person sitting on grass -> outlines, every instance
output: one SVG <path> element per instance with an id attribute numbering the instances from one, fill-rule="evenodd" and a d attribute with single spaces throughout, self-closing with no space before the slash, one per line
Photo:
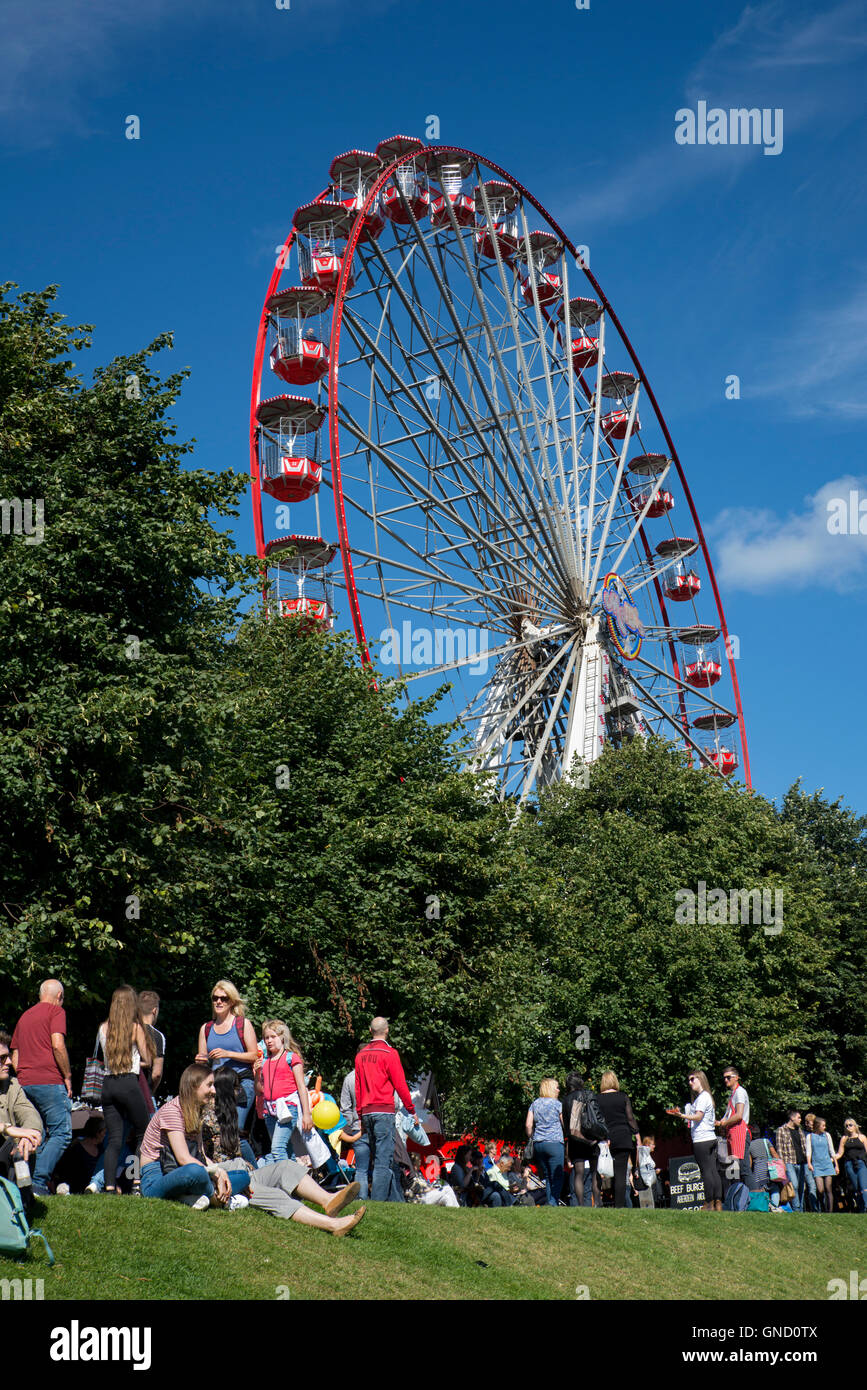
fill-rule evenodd
<path id="1" fill-rule="evenodd" d="M 448 1179 L 455 1191 L 461 1206 L 504 1206 L 502 1189 L 492 1185 L 488 1176 L 483 1170 L 481 1152 L 472 1145 L 466 1144 L 458 1148 Z"/>
<path id="2" fill-rule="evenodd" d="M 315 1181 L 303 1164 L 285 1158 L 256 1169 L 242 1157 L 234 1082 L 235 1074 L 230 1067 L 217 1070 L 213 1092 L 214 1121 L 204 1120 L 203 1137 L 204 1155 L 219 1159 L 220 1166 L 232 1181 L 233 1189 L 242 1175 L 247 1186 L 244 1190 L 250 1205 L 268 1211 L 273 1215 L 325 1230 L 337 1236 L 345 1235 L 364 1217 L 364 1206 L 345 1218 L 336 1216 L 345 1205 L 359 1197 L 359 1184 L 355 1181 L 330 1194 Z M 322 1213 L 312 1211 L 300 1201 L 299 1197 L 322 1207 Z"/>
<path id="3" fill-rule="evenodd" d="M 530 1197 L 532 1204 L 538 1206 L 547 1204 L 546 1184 L 536 1173 L 530 1165 L 525 1163 L 522 1167 L 522 1180 L 524 1184 L 524 1189 Z"/>
<path id="4" fill-rule="evenodd" d="M 101 1114 L 89 1117 L 80 1133 L 76 1136 L 57 1166 L 54 1175 L 57 1181 L 56 1191 L 58 1195 L 69 1194 L 96 1193 L 104 1186 L 104 1157 L 106 1126 Z"/>
<path id="5" fill-rule="evenodd" d="M 8 1034 L 0 1031 L 0 1175 L 18 1184 L 29 1199 L 32 1183 L 29 1160 L 43 1140 L 43 1123 L 40 1113 L 29 1099 L 15 1077 L 10 1075 L 10 1040 Z"/>
<path id="6" fill-rule="evenodd" d="M 426 1205 L 437 1205 L 455 1207 L 459 1205 L 454 1189 L 446 1183 L 432 1183 L 427 1180 L 421 1170 L 421 1155 L 413 1154 L 411 1160 L 412 1167 L 404 1184 L 405 1200 L 409 1203 L 420 1203 Z"/>
<path id="7" fill-rule="evenodd" d="M 203 1162 L 202 1120 L 208 1101 L 214 1097 L 214 1079 L 210 1066 L 194 1063 L 186 1068 L 180 1079 L 178 1097 L 165 1103 L 149 1121 L 141 1148 L 141 1190 L 144 1197 L 179 1199 L 199 1211 L 211 1205 L 228 1206 L 233 1197 L 244 1192 L 249 1184 L 246 1171 L 229 1176 L 223 1167 Z"/>

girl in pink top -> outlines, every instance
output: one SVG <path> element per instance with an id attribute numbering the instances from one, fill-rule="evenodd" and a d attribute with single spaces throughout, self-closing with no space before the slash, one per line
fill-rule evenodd
<path id="1" fill-rule="evenodd" d="M 260 1080 L 266 1125 L 272 1140 L 270 1162 L 277 1162 L 289 1157 L 293 1131 L 299 1120 L 302 1130 L 308 1131 L 313 1127 L 309 1097 L 304 1080 L 304 1063 L 287 1025 L 280 1020 L 267 1020 L 263 1025 L 263 1038 L 266 1054 L 261 1065 Z"/>

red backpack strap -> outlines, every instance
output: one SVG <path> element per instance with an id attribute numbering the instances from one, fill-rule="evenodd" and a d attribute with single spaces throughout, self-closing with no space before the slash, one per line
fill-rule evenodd
<path id="1" fill-rule="evenodd" d="M 243 1049 L 246 1051 L 246 1047 L 244 1035 L 244 1023 L 245 1021 L 242 1017 L 235 1015 L 235 1027 Z"/>
<path id="2" fill-rule="evenodd" d="M 209 1021 L 204 1025 L 205 1035 L 205 1042 L 206 1046 L 205 1049 L 207 1052 L 209 1037 L 214 1025 L 213 1021 Z"/>

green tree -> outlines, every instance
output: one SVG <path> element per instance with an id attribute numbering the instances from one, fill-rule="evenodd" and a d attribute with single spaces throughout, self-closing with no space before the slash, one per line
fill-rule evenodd
<path id="1" fill-rule="evenodd" d="M 588 1067 L 598 1082 L 600 1070 L 612 1066 L 634 1099 L 642 1122 L 662 1120 L 665 1106 L 684 1099 L 687 1068 L 703 1066 L 720 1091 L 720 1070 L 727 1061 L 736 1063 L 747 1081 L 758 1114 L 774 1111 L 808 1083 L 803 1059 L 823 1034 L 822 1009 L 803 982 L 828 969 L 835 948 L 825 884 L 804 842 L 766 800 L 690 767 L 687 757 L 657 739 L 606 752 L 595 766 L 586 790 L 566 781 L 543 796 L 537 815 L 527 817 L 520 833 L 550 910 L 537 917 L 546 930 L 533 945 L 534 971 L 524 971 L 524 1026 L 505 1039 L 498 1072 L 521 1078 L 514 1088 L 513 1113 L 518 1113 L 542 1074 L 561 1076 L 574 1065 Z M 702 882 L 708 890 L 766 890 L 782 895 L 782 923 L 742 920 L 740 900 L 736 921 L 678 922 L 686 889 L 698 896 Z"/>
<path id="2" fill-rule="evenodd" d="M 867 878 L 867 820 L 844 806 L 840 798 L 831 803 L 818 792 L 804 793 L 799 781 L 786 793 L 780 813 L 783 823 L 798 833 L 824 885 L 827 908 L 827 927 L 831 937 L 831 954 L 826 966 L 803 980 L 803 994 L 822 1021 L 823 1032 L 802 1059 L 809 1082 L 809 1099 L 813 1108 L 839 1124 L 846 1115 L 863 1116 L 867 1099 L 864 1082 L 867 1075 Z"/>
<path id="3" fill-rule="evenodd" d="M 230 516 L 245 480 L 238 474 L 215 475 L 183 466 L 190 446 L 176 444 L 167 414 L 180 389 L 183 372 L 159 380 L 151 359 L 171 343 L 166 335 L 142 352 L 97 370 L 88 386 L 74 373 L 71 355 L 89 346 L 88 327 L 73 328 L 52 308 L 54 289 L 10 298 L 7 285 L 0 296 L 0 495 L 43 502 L 44 537 L 4 534 L 0 587 L 0 813 L 4 878 L 0 947 L 0 975 L 7 1014 L 31 1001 L 34 985 L 47 972 L 63 976 L 70 1007 L 97 998 L 146 957 L 185 955 L 193 939 L 182 905 L 195 900 L 201 873 L 191 841 L 212 841 L 218 809 L 202 799 L 211 723 L 204 713 L 238 600 L 231 592 L 253 572 L 209 518 Z"/>

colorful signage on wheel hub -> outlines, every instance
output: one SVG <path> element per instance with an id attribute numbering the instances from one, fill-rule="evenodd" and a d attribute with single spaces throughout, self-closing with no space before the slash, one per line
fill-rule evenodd
<path id="1" fill-rule="evenodd" d="M 609 635 L 620 654 L 627 659 L 637 658 L 646 632 L 628 587 L 615 572 L 607 574 L 603 583 L 602 606 L 607 618 Z"/>

